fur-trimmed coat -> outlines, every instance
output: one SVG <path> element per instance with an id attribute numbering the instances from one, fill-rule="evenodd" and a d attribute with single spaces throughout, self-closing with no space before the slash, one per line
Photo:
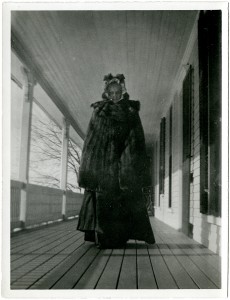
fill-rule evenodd
<path id="1" fill-rule="evenodd" d="M 111 101 L 107 100 L 103 100 L 92 104 L 94 110 L 89 125 L 83 149 L 79 173 L 79 186 L 85 188 L 84 196 L 79 218 L 77 229 L 85 232 L 85 240 L 91 241 L 95 241 L 95 231 L 97 234 L 98 241 L 103 248 L 116 247 L 130 239 L 142 240 L 151 243 L 155 242 L 146 207 L 141 188 L 150 184 L 149 167 L 145 147 L 145 142 L 143 130 L 139 115 L 140 103 L 126 98 L 115 104 Z"/>
<path id="2" fill-rule="evenodd" d="M 144 134 L 139 114 L 140 106 L 140 102 L 132 100 L 123 99 L 115 104 L 112 100 L 102 100 L 91 105 L 94 110 L 89 125 L 83 149 L 79 173 L 79 186 L 93 191 L 114 190 L 120 189 L 123 190 L 132 190 L 139 189 L 150 184 L 149 167 L 145 146 L 145 141 Z"/>

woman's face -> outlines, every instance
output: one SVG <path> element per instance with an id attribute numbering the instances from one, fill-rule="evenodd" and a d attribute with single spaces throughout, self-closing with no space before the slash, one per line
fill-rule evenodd
<path id="1" fill-rule="evenodd" d="M 108 90 L 108 94 L 109 98 L 110 99 L 114 102 L 116 103 L 117 102 L 121 99 L 122 94 L 122 90 L 121 85 L 120 87 L 117 83 L 117 85 L 113 85 L 109 86 Z"/>

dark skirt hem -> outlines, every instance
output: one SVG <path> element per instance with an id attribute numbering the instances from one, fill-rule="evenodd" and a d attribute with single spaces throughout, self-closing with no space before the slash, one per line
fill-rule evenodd
<path id="1" fill-rule="evenodd" d="M 134 194 L 122 195 L 124 194 L 113 195 L 106 193 L 94 193 L 96 192 L 86 190 L 84 196 L 78 222 L 77 230 L 85 232 L 85 241 L 97 242 L 104 248 L 112 248 L 120 245 L 124 245 L 129 239 L 143 241 L 149 244 L 154 244 L 155 240 L 154 236 L 145 204 L 141 196 L 142 196 L 141 192 Z"/>

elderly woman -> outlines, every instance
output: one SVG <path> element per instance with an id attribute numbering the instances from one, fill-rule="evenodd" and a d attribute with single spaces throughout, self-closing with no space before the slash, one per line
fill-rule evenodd
<path id="1" fill-rule="evenodd" d="M 155 241 L 142 192 L 142 188 L 150 184 L 148 160 L 146 155 L 144 134 L 138 111 L 140 107 L 139 101 L 130 100 L 125 87 L 125 77 L 121 74 L 114 76 L 110 74 L 104 77 L 105 85 L 105 90 L 102 96 L 103 100 L 95 103 L 91 105 L 94 110 L 89 125 L 83 149 L 79 173 L 79 186 L 85 188 L 84 198 L 79 217 L 77 229 L 85 232 L 85 240 L 95 242 L 101 248 L 112 248 L 124 246 L 128 239 L 142 240 L 148 243 L 154 243 Z"/>

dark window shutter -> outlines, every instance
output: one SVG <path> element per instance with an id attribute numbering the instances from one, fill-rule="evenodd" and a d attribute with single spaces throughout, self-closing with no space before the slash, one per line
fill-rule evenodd
<path id="1" fill-rule="evenodd" d="M 221 142 L 221 72 L 221 11 L 213 11 L 209 13 L 209 30 L 210 34 L 209 55 L 209 137 L 210 159 L 210 183 L 209 192 L 210 196 L 209 203 L 209 213 L 216 216 L 220 216 L 221 210 Z"/>
<path id="2" fill-rule="evenodd" d="M 190 206 L 190 181 L 191 171 L 190 167 L 191 161 L 191 132 L 192 126 L 191 128 L 192 116 L 191 112 L 192 106 L 192 87 L 193 71 L 192 66 L 189 66 L 188 70 L 183 82 L 183 128 L 183 154 L 182 175 L 183 173 L 182 182 L 182 198 L 183 196 L 182 205 L 182 232 L 187 235 L 191 234 L 189 226 Z"/>
<path id="3" fill-rule="evenodd" d="M 170 209 L 172 205 L 172 106 L 170 107 L 169 124 L 169 201 L 168 205 Z"/>
<path id="4" fill-rule="evenodd" d="M 220 121 L 221 115 L 221 11 L 207 11 L 201 12 L 198 24 L 199 67 L 200 87 L 199 89 L 200 103 L 200 168 L 200 212 L 206 214 L 207 213 L 218 216 L 220 215 L 221 195 L 221 184 L 220 180 L 221 176 L 221 125 Z"/>
<path id="5" fill-rule="evenodd" d="M 165 169 L 165 129 L 166 119 L 164 118 L 161 119 L 160 128 L 160 162 L 159 179 L 159 192 L 160 194 L 164 194 L 164 187 Z"/>
<path id="6" fill-rule="evenodd" d="M 208 108 L 208 47 L 208 29 L 207 24 L 206 17 L 202 11 L 198 23 L 198 34 L 199 56 L 199 73 L 200 83 L 199 87 L 200 115 L 200 212 L 204 214 L 208 212 L 208 114 L 207 116 Z"/>

